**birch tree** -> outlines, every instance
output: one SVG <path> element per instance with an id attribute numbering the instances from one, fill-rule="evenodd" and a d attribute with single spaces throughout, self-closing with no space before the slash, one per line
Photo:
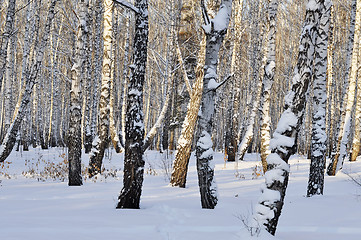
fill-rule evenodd
<path id="1" fill-rule="evenodd" d="M 342 113 L 342 123 L 339 131 L 337 147 L 335 155 L 331 159 L 330 163 L 327 169 L 327 174 L 333 176 L 341 169 L 345 158 L 347 157 L 347 145 L 349 140 L 351 129 L 352 113 L 352 109 L 354 104 L 356 89 L 356 82 L 358 66 L 359 47 L 361 38 L 360 33 L 361 29 L 361 1 L 357 0 L 355 20 L 355 25 L 352 54 L 351 65 L 349 76 L 349 82 L 346 101 L 344 104 L 346 106 Z"/>
<path id="2" fill-rule="evenodd" d="M 359 91 L 361 91 L 361 51 L 359 51 L 359 58 L 357 82 L 357 91 L 358 91 L 356 103 L 355 112 L 355 124 L 354 135 L 352 145 L 352 149 L 351 154 L 350 161 L 355 161 L 359 154 L 361 145 L 361 117 L 361 95 Z"/>
<path id="3" fill-rule="evenodd" d="M 127 112 L 125 128 L 125 145 L 124 168 L 123 187 L 118 198 L 118 203 L 116 208 L 129 208 L 138 209 L 139 207 L 144 175 L 144 170 L 143 147 L 144 131 L 143 114 L 142 110 L 143 106 L 143 88 L 145 76 L 147 59 L 148 29 L 148 0 L 137 0 L 132 4 L 128 2 L 116 0 L 116 2 L 132 10 L 135 14 L 135 30 L 133 50 L 133 63 L 130 70 L 130 79 L 128 87 L 127 104 Z"/>
<path id="4" fill-rule="evenodd" d="M 16 111 L 13 121 L 5 136 L 4 142 L 0 147 L 0 162 L 2 162 L 8 157 L 12 150 L 14 146 L 16 141 L 16 137 L 20 127 L 21 122 L 24 117 L 25 112 L 27 105 L 30 101 L 31 94 L 38 74 L 41 67 L 50 32 L 52 22 L 54 18 L 54 10 L 57 0 L 51 0 L 50 5 L 48 9 L 48 13 L 42 36 L 41 42 L 35 45 L 35 53 L 31 63 L 28 65 L 27 69 L 28 73 L 26 79 L 24 92 L 21 99 L 18 111 Z"/>
<path id="5" fill-rule="evenodd" d="M 308 197 L 316 194 L 318 195 L 323 194 L 324 180 L 324 173 L 327 147 L 326 142 L 327 138 L 326 131 L 326 108 L 327 94 L 326 90 L 327 82 L 327 67 L 328 45 L 329 28 L 330 22 L 332 2 L 330 1 L 325 1 L 324 5 L 321 9 L 321 16 L 316 34 L 313 78 L 313 108 L 312 125 L 311 148 L 311 160 L 308 185 L 307 194 Z"/>
<path id="6" fill-rule="evenodd" d="M 98 124 L 97 120 L 98 118 L 99 96 L 99 92 L 98 90 L 101 77 L 101 70 L 102 66 L 101 65 L 103 57 L 103 47 L 101 43 L 102 29 L 101 24 L 103 20 L 103 16 L 102 11 L 103 11 L 102 4 L 102 0 L 95 0 L 94 13 L 93 11 L 94 25 L 94 37 L 92 47 L 93 45 L 94 56 L 94 60 L 92 63 L 92 73 L 91 73 L 93 80 L 92 104 L 91 108 L 90 127 L 91 137 L 87 139 L 86 146 L 92 145 L 94 135 L 95 137 L 98 133 L 97 128 Z"/>
<path id="7" fill-rule="evenodd" d="M 234 80 L 233 81 L 235 85 L 235 91 L 233 103 L 233 111 L 231 122 L 232 120 L 231 138 L 230 146 L 231 145 L 233 150 L 227 150 L 228 157 L 228 161 L 236 161 L 236 155 L 239 138 L 238 137 L 239 128 L 240 106 L 241 84 L 241 77 L 240 79 L 241 74 L 240 69 L 239 62 L 236 61 L 240 59 L 239 55 L 240 51 L 242 24 L 242 18 L 243 4 L 243 0 L 239 1 L 234 1 L 233 7 L 234 11 L 233 15 L 234 19 L 234 40 L 232 53 L 231 64 L 231 72 L 233 75 Z"/>
<path id="8" fill-rule="evenodd" d="M 268 167 L 265 176 L 265 184 L 262 184 L 261 191 L 262 193 L 258 203 L 255 207 L 255 220 L 274 236 L 283 205 L 289 176 L 289 169 L 288 160 L 290 156 L 296 153 L 297 145 L 296 141 L 299 130 L 303 120 L 307 90 L 312 77 L 314 61 L 314 40 L 316 36 L 318 24 L 321 17 L 321 13 L 327 4 L 329 0 L 309 0 L 306 7 L 306 14 L 305 21 L 301 35 L 299 48 L 297 65 L 294 72 L 291 89 L 286 96 L 284 110 L 271 140 L 270 145 L 271 153 L 267 158 Z"/>
<path id="9" fill-rule="evenodd" d="M 6 18 L 5 27 L 1 38 L 0 39 L 0 90 L 2 87 L 2 81 L 6 68 L 6 61 L 9 41 L 12 34 L 13 34 L 13 30 L 15 15 L 15 10 L 16 0 L 9 0 L 7 13 Z"/>
<path id="10" fill-rule="evenodd" d="M 223 0 L 216 16 L 212 20 L 208 15 L 203 0 L 202 2 L 204 22 L 203 28 L 206 36 L 206 50 L 204 70 L 202 101 L 199 115 L 198 132 L 196 150 L 198 180 L 200 191 L 202 208 L 209 208 L 213 209 L 217 203 L 217 198 L 216 187 L 214 179 L 213 154 L 213 143 L 211 137 L 212 136 L 213 118 L 215 107 L 215 101 L 216 91 L 220 84 L 216 82 L 218 78 L 217 72 L 218 54 L 228 27 L 232 9 L 232 0 Z"/>
<path id="11" fill-rule="evenodd" d="M 88 14 L 89 0 L 81 0 L 77 3 L 79 4 L 78 11 L 79 20 L 76 45 L 75 60 L 71 70 L 71 74 L 72 82 L 70 96 L 70 111 L 68 143 L 69 173 L 69 186 L 78 186 L 82 185 L 81 168 L 81 152 L 82 148 L 81 135 L 82 103 L 82 86 L 85 75 L 81 71 L 86 67 L 87 49 L 87 45 L 89 41 L 88 34 Z"/>
<path id="12" fill-rule="evenodd" d="M 262 26 L 257 26 L 257 19 L 253 17 L 251 26 L 252 28 L 251 38 L 249 43 L 251 51 L 249 53 L 249 59 L 250 63 L 249 70 L 248 79 L 252 79 L 251 89 L 249 89 L 250 92 L 253 91 L 251 97 L 248 98 L 251 99 L 249 105 L 251 106 L 250 113 L 248 120 L 248 124 L 241 142 L 239 143 L 238 150 L 238 156 L 239 160 L 243 160 L 245 154 L 253 139 L 255 139 L 254 132 L 254 128 L 256 121 L 260 104 L 262 89 L 262 77 L 266 59 L 262 57 L 267 51 L 268 44 L 267 43 L 267 36 L 265 36 L 265 24 L 259 24 Z M 261 19 L 262 11 L 262 3 L 256 2 L 255 5 L 258 6 L 258 11 L 257 18 Z"/>
<path id="13" fill-rule="evenodd" d="M 99 136 L 94 139 L 90 156 L 88 172 L 90 178 L 97 174 L 101 172 L 102 162 L 104 155 L 105 150 L 108 145 L 109 141 L 109 116 L 110 108 L 109 104 L 110 100 L 111 75 L 112 59 L 112 24 L 113 2 L 112 0 L 106 0 L 103 2 L 104 12 L 104 17 L 103 24 L 104 22 L 103 39 L 104 43 L 103 56 L 102 72 L 101 85 L 101 89 L 99 105 L 99 130 L 98 134 Z"/>
<path id="14" fill-rule="evenodd" d="M 206 40 L 204 35 L 200 44 L 199 54 L 197 58 L 197 64 L 195 72 L 195 79 L 194 84 L 190 88 L 190 81 L 188 77 L 187 70 L 183 70 L 185 80 L 188 91 L 190 91 L 190 99 L 187 108 L 187 113 L 182 125 L 181 136 L 178 138 L 176 155 L 174 160 L 170 183 L 172 186 L 185 187 L 189 161 L 196 122 L 198 117 L 199 108 L 201 103 L 201 99 L 203 87 L 203 83 L 205 55 Z M 184 14 L 189 15 L 193 14 L 194 9 L 190 8 L 187 10 L 190 11 Z M 177 50 L 178 59 L 182 59 L 179 48 Z M 183 60 L 181 60 L 180 63 L 182 65 Z M 191 32 L 186 34 L 192 34 Z"/>
<path id="15" fill-rule="evenodd" d="M 264 68 L 264 74 L 262 82 L 262 97 L 261 104 L 262 112 L 261 135 L 261 158 L 263 170 L 264 174 L 267 170 L 267 164 L 266 159 L 270 152 L 269 145 L 271 133 L 270 124 L 271 124 L 270 113 L 271 89 L 274 81 L 274 77 L 276 64 L 276 20 L 277 16 L 278 0 L 269 0 L 268 13 L 268 30 L 267 37 L 268 39 L 267 56 L 266 64 Z"/>

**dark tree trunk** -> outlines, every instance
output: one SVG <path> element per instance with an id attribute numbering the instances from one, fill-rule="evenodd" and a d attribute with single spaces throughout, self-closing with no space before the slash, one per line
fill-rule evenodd
<path id="1" fill-rule="evenodd" d="M 125 129 L 125 151 L 124 168 L 123 187 L 118 198 L 118 203 L 116 208 L 127 208 L 138 209 L 139 207 L 143 181 L 144 169 L 143 148 L 144 128 L 142 108 L 143 102 L 143 89 L 146 69 L 148 36 L 148 0 L 135 0 L 135 6 L 138 10 L 135 15 L 135 31 L 133 51 L 134 51 L 133 58 L 134 63 L 131 69 L 131 73 L 128 91 L 127 104 L 127 113 Z"/>

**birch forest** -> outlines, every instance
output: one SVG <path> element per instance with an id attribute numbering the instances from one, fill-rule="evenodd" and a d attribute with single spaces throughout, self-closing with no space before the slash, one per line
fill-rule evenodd
<path id="1" fill-rule="evenodd" d="M 85 179 L 93 179 L 103 175 L 105 155 L 111 150 L 124 157 L 123 182 L 119 181 L 119 192 L 116 209 L 140 209 L 147 160 L 144 156 L 148 150 L 173 155 L 167 184 L 174 188 L 187 188 L 190 158 L 195 158 L 201 207 L 213 210 L 221 200 L 217 193 L 214 163 L 214 153 L 223 153 L 225 167 L 233 162 L 239 167 L 246 161 L 245 154 L 259 154 L 260 172 L 265 179 L 248 226 L 252 229 L 262 228 L 274 236 L 283 209 L 290 172 L 289 158 L 294 154 L 310 159 L 308 185 L 305 193 L 307 197 L 324 194 L 325 176 L 336 176 L 346 162 L 355 161 L 360 154 L 361 138 L 361 70 L 361 0 L 109 0 L 0 0 L 0 163 L 8 161 L 11 152 L 19 151 L 25 155 L 31 149 L 65 149 L 67 164 L 67 182 L 69 186 L 82 186 Z M 85 158 L 89 159 L 89 164 L 81 161 Z"/>

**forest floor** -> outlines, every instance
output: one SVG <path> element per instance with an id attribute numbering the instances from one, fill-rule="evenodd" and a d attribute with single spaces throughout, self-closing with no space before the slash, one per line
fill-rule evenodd
<path id="1" fill-rule="evenodd" d="M 218 187 L 219 201 L 215 210 L 201 210 L 194 156 L 191 158 L 188 176 L 187 187 L 183 189 L 170 187 L 168 183 L 174 154 L 161 154 L 149 150 L 145 156 L 146 163 L 144 183 L 140 210 L 116 210 L 117 197 L 122 186 L 122 178 L 123 154 L 117 154 L 111 151 L 107 152 L 104 162 L 105 173 L 95 179 L 84 179 L 84 185 L 80 187 L 68 187 L 66 176 L 66 149 L 54 148 L 45 151 L 37 148 L 26 152 L 13 152 L 5 163 L 0 164 L 0 240 L 43 240 L 104 239 L 138 240 L 142 239 L 153 240 L 239 240 L 251 239 L 243 221 L 252 216 L 252 208 L 260 196 L 260 186 L 264 181 L 259 156 L 255 154 L 247 154 L 244 161 L 239 163 L 236 170 L 236 163 L 224 163 L 224 156 L 220 153 L 215 154 L 216 169 L 215 174 Z M 345 162 L 344 169 L 334 177 L 325 177 L 324 195 L 309 198 L 305 197 L 308 178 L 309 160 L 298 156 L 290 160 L 291 169 L 289 185 L 286 195 L 285 202 L 275 238 L 262 231 L 258 239 L 303 240 L 323 239 L 332 240 L 359 240 L 361 235 L 361 187 L 351 180 L 350 175 L 357 179 L 361 178 L 361 159 L 355 163 Z M 86 167 L 88 161 L 88 155 L 83 154 L 83 162 Z"/>

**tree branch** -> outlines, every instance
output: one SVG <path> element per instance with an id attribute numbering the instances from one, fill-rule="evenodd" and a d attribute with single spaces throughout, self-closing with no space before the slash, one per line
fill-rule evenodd
<path id="1" fill-rule="evenodd" d="M 138 14 L 140 13 L 139 9 L 132 4 L 125 0 L 112 0 L 116 3 L 121 5 L 122 6 L 127 8 L 128 9 L 129 9 Z"/>
<path id="2" fill-rule="evenodd" d="M 217 87 L 211 89 L 206 92 L 207 93 L 211 91 L 215 91 L 217 90 L 223 85 L 232 77 L 233 77 L 234 73 L 233 73 L 229 74 L 229 75 L 225 77 L 223 81 L 217 85 Z"/>
<path id="3" fill-rule="evenodd" d="M 211 23 L 210 18 L 207 11 L 206 7 L 204 3 L 204 0 L 201 0 L 202 16 L 203 16 L 204 24 L 207 25 Z"/>

